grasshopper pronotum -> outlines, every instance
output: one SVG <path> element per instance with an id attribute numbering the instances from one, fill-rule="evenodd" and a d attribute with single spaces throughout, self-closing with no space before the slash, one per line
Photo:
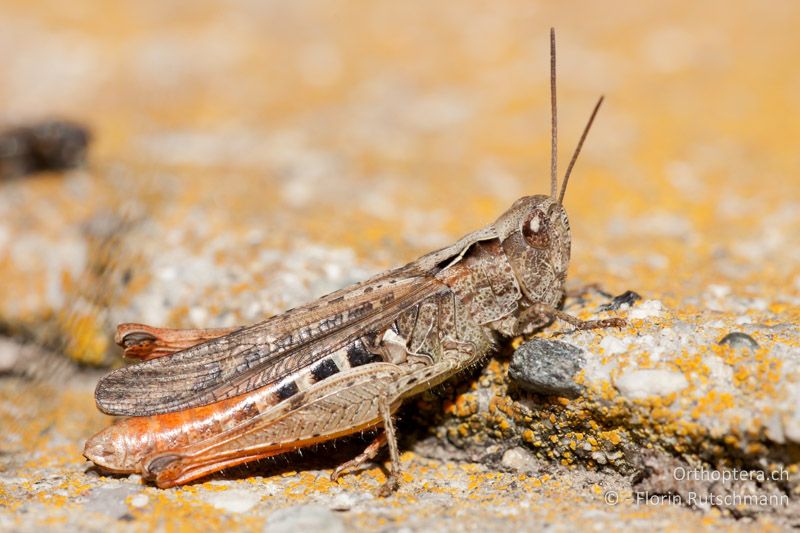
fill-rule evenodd
<path id="1" fill-rule="evenodd" d="M 559 188 L 557 174 L 555 64 L 555 35 L 551 29 L 551 92 L 552 138 L 550 194 L 521 197 L 493 223 L 415 261 L 249 327 L 217 330 L 165 330 L 137 324 L 121 324 L 116 339 L 127 355 L 148 361 L 111 372 L 98 382 L 96 404 L 105 413 L 129 417 L 96 434 L 86 443 L 84 455 L 104 470 L 121 473 L 138 472 L 161 487 L 176 486 L 227 467 L 278 454 L 367 429 L 383 428 L 361 455 L 335 469 L 331 477 L 372 458 L 388 443 L 392 466 L 390 476 L 380 492 L 387 495 L 397 487 L 400 463 L 392 416 L 402 401 L 481 361 L 503 339 L 532 332 L 557 318 L 581 329 L 623 326 L 622 318 L 582 321 L 560 310 L 570 253 L 570 228 L 562 203 L 569 176 L 603 98 L 596 103 Z"/>

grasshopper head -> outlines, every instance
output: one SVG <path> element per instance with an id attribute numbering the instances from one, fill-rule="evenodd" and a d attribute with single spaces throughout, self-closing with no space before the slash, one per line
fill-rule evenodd
<path id="1" fill-rule="evenodd" d="M 520 198 L 494 223 L 504 251 L 510 262 L 523 293 L 530 301 L 558 305 L 562 297 L 564 283 L 569 262 L 571 241 L 569 224 L 566 212 L 558 201 L 547 195 L 537 195 Z"/>

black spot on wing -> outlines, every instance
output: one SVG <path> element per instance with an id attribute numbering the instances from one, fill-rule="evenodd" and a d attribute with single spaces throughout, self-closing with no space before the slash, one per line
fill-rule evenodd
<path id="1" fill-rule="evenodd" d="M 255 404 L 250 403 L 245 405 L 241 407 L 241 414 L 237 413 L 240 419 L 244 420 L 248 420 L 253 418 L 259 415 L 260 411 Z"/>
<path id="2" fill-rule="evenodd" d="M 355 367 L 360 366 L 381 360 L 380 356 L 378 356 L 366 350 L 362 342 L 359 340 L 350 345 L 348 348 L 347 355 L 348 361 L 351 367 Z"/>
<path id="3" fill-rule="evenodd" d="M 320 362 L 319 364 L 312 368 L 311 373 L 315 382 L 321 381 L 339 372 L 340 370 L 333 359 L 328 358 Z"/>
<path id="4" fill-rule="evenodd" d="M 278 401 L 282 401 L 288 398 L 293 396 L 299 392 L 299 389 L 295 381 L 291 381 L 281 386 L 275 393 L 277 397 Z"/>

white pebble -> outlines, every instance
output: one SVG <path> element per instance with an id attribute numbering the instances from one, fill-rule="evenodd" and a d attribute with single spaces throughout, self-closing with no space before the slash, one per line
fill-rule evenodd
<path id="1" fill-rule="evenodd" d="M 779 444 L 784 444 L 786 441 L 782 423 L 779 415 L 774 414 L 766 419 L 764 424 L 766 436 L 771 440 Z"/>
<path id="2" fill-rule="evenodd" d="M 508 468 L 521 472 L 532 472 L 537 471 L 538 463 L 535 457 L 526 449 L 519 447 L 515 447 L 505 451 L 502 457 L 502 465 Z"/>
<path id="3" fill-rule="evenodd" d="M 793 412 L 787 413 L 788 416 L 785 417 L 783 421 L 783 434 L 787 440 L 796 443 L 800 443 L 800 383 L 796 383 L 790 391 L 788 405 L 790 405 Z"/>
<path id="4" fill-rule="evenodd" d="M 200 307 L 192 307 L 189 311 L 189 318 L 192 323 L 193 324 L 198 327 L 204 327 L 204 325 L 208 323 L 209 319 L 208 311 L 204 308 Z"/>
<path id="5" fill-rule="evenodd" d="M 627 372 L 615 380 L 614 384 L 618 391 L 624 396 L 631 399 L 642 399 L 651 396 L 664 396 L 682 390 L 689 385 L 683 373 L 661 369 L 639 369 Z"/>
<path id="6" fill-rule="evenodd" d="M 722 299 L 728 296 L 731 292 L 731 288 L 726 285 L 716 284 L 712 284 L 707 287 L 709 292 L 714 298 Z"/>
<path id="7" fill-rule="evenodd" d="M 628 341 L 611 336 L 605 336 L 600 342 L 600 346 L 603 350 L 604 354 L 609 355 L 617 355 L 623 353 L 627 350 L 630 341 Z"/>
<path id="8" fill-rule="evenodd" d="M 140 493 L 132 497 L 130 501 L 131 506 L 138 508 L 145 507 L 149 502 L 149 497 L 145 494 Z"/>
<path id="9" fill-rule="evenodd" d="M 633 319 L 641 319 L 657 317 L 662 313 L 663 307 L 660 301 L 656 300 L 646 300 L 631 310 L 628 315 L 628 318 Z"/>
<path id="10" fill-rule="evenodd" d="M 208 499 L 208 503 L 218 509 L 234 513 L 240 513 L 247 512 L 260 502 L 260 496 L 243 490 L 228 490 L 211 495 Z"/>
<path id="11" fill-rule="evenodd" d="M 331 511 L 318 505 L 309 504 L 282 509 L 274 512 L 268 519 L 264 527 L 264 532 L 275 533 L 292 533 L 298 531 L 305 531 L 333 533 L 343 533 L 347 530 L 341 518 Z"/>
<path id="12" fill-rule="evenodd" d="M 800 417 L 795 416 L 795 417 L 790 418 L 786 421 L 783 429 L 783 433 L 786 439 L 795 443 L 800 443 Z"/>
<path id="13" fill-rule="evenodd" d="M 21 346 L 14 342 L 4 339 L 0 339 L 0 372 L 8 371 L 13 368 L 19 356 L 21 350 Z"/>

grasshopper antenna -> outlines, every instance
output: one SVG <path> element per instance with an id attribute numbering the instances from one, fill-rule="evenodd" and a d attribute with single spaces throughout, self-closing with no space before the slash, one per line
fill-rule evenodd
<path id="1" fill-rule="evenodd" d="M 551 197 L 555 199 L 558 185 L 557 166 L 557 108 L 556 85 L 556 59 L 555 30 L 551 26 L 550 33 L 550 85 L 551 107 Z"/>
<path id="2" fill-rule="evenodd" d="M 597 113 L 604 100 L 604 96 L 601 96 L 597 102 L 585 127 L 579 140 L 578 144 L 567 168 L 565 176 L 563 180 L 558 200 L 558 204 L 562 204 L 571 172 L 574 166 Z"/>

